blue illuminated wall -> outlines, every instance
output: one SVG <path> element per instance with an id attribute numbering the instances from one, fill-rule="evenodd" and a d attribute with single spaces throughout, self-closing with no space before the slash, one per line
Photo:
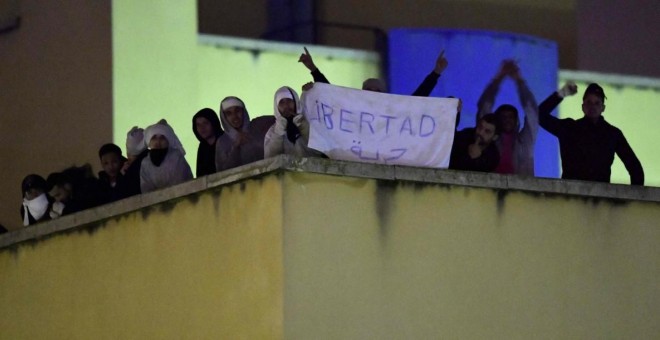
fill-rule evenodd
<path id="1" fill-rule="evenodd" d="M 463 107 L 459 129 L 475 126 L 478 97 L 497 72 L 503 59 L 516 59 L 527 82 L 538 103 L 556 90 L 558 67 L 557 45 L 553 42 L 528 36 L 495 32 L 433 29 L 396 29 L 389 32 L 389 70 L 388 74 L 390 91 L 397 94 L 411 94 L 434 67 L 438 54 L 444 49 L 449 64 L 431 95 L 439 97 L 454 96 L 462 99 Z M 535 151 L 535 176 L 546 177 L 559 177 L 559 160 L 556 138 L 540 128 Z M 508 78 L 502 82 L 494 107 L 507 103 L 517 106 L 522 118 L 523 113 L 514 83 Z"/>

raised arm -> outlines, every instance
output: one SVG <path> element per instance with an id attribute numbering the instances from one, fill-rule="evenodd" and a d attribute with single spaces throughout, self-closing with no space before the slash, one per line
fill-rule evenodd
<path id="1" fill-rule="evenodd" d="M 516 83 L 518 94 L 525 116 L 525 122 L 523 128 L 520 133 L 520 137 L 525 141 L 533 145 L 535 142 L 538 130 L 539 122 L 538 106 L 534 96 L 530 90 L 521 74 L 520 69 L 518 68 L 511 73 L 511 77 Z"/>
<path id="2" fill-rule="evenodd" d="M 436 86 L 438 80 L 442 73 L 446 68 L 448 64 L 447 60 L 444 56 L 444 49 L 438 57 L 434 68 L 429 75 L 427 75 L 423 81 L 414 92 L 412 96 L 428 97 Z"/>
<path id="3" fill-rule="evenodd" d="M 315 82 L 326 83 L 330 83 L 326 77 L 319 70 L 314 63 L 311 55 L 308 50 L 304 46 L 304 53 L 301 54 L 298 61 L 304 64 L 310 71 L 312 75 Z"/>
<path id="4" fill-rule="evenodd" d="M 560 133 L 561 125 L 561 120 L 551 115 L 551 112 L 560 104 L 564 97 L 574 95 L 577 91 L 577 85 L 569 80 L 559 91 L 554 92 L 539 105 L 539 125 L 550 133 L 556 136 Z"/>
<path id="5" fill-rule="evenodd" d="M 632 185 L 644 185 L 644 172 L 641 163 L 628 143 L 622 132 L 618 131 L 618 134 L 615 152 L 622 161 L 630 176 L 630 181 Z"/>
<path id="6" fill-rule="evenodd" d="M 499 91 L 499 88 L 502 81 L 514 68 L 518 69 L 513 60 L 503 60 L 499 69 L 496 75 L 486 87 L 480 97 L 477 105 L 478 107 L 476 121 L 486 114 L 492 113 L 495 99 Z"/>

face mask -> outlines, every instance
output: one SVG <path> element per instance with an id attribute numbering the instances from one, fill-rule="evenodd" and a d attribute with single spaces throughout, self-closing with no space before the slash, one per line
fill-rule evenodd
<path id="1" fill-rule="evenodd" d="M 23 202 L 24 209 L 25 211 L 23 221 L 24 226 L 28 226 L 30 222 L 29 221 L 29 214 L 37 221 L 41 219 L 47 211 L 49 204 L 46 194 L 44 193 L 35 198 L 31 200 L 24 199 Z"/>
<path id="2" fill-rule="evenodd" d="M 149 150 L 149 156 L 152 162 L 156 167 L 160 166 L 164 159 L 168 151 L 167 147 L 164 149 L 153 149 Z"/>

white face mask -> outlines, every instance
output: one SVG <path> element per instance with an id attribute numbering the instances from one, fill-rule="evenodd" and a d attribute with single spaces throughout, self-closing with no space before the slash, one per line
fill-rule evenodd
<path id="1" fill-rule="evenodd" d="M 45 193 L 44 193 L 31 200 L 23 199 L 23 204 L 25 211 L 23 221 L 24 226 L 29 226 L 29 221 L 28 212 L 37 221 L 44 216 L 49 206 L 49 202 Z"/>

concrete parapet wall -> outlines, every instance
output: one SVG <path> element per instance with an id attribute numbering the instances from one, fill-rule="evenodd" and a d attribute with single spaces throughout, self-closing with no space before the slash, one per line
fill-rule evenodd
<path id="1" fill-rule="evenodd" d="M 660 189 L 426 169 L 295 158 L 281 156 L 0 236 L 0 325 L 6 338 L 155 338 L 393 338 L 654 338 L 660 336 L 660 328 L 654 318 L 660 311 L 660 291 L 656 284 L 660 276 Z"/>

